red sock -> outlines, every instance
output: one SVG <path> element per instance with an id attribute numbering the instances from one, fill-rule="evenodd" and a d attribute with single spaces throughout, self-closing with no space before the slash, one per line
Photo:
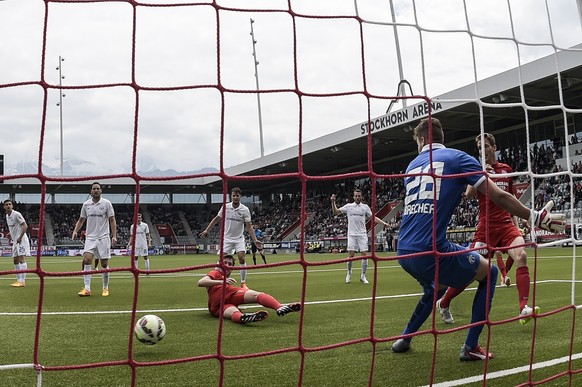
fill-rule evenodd
<path id="1" fill-rule="evenodd" d="M 243 314 L 241 311 L 237 311 L 233 313 L 231 317 L 231 320 L 236 323 L 241 323 L 241 318 Z"/>
<path id="2" fill-rule="evenodd" d="M 261 293 L 257 298 L 257 302 L 262 305 L 264 306 L 275 310 L 282 306 L 282 304 L 273 297 L 270 295 L 265 293 Z"/>
<path id="3" fill-rule="evenodd" d="M 440 304 L 441 308 L 448 308 L 452 299 L 453 299 L 458 295 L 462 293 L 465 288 L 455 288 L 449 287 L 442 298 Z"/>
<path id="4" fill-rule="evenodd" d="M 526 304 L 527 306 L 529 296 L 530 288 L 530 279 L 529 270 L 527 266 L 523 266 L 516 269 L 516 284 L 518 292 L 520 308 L 520 312 Z"/>
<path id="5" fill-rule="evenodd" d="M 505 265 L 502 254 L 496 254 L 497 260 L 497 264 L 500 271 L 501 271 L 502 277 L 505 277 L 507 274 L 506 266 Z"/>
<path id="6" fill-rule="evenodd" d="M 507 258 L 509 259 L 507 259 L 505 267 L 506 267 L 506 273 L 509 272 L 514 262 L 513 258 L 509 257 Z"/>

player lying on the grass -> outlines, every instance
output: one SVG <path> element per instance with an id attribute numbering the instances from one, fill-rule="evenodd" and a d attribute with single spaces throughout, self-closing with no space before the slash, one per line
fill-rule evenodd
<path id="1" fill-rule="evenodd" d="M 463 288 L 473 281 L 478 281 L 478 288 L 473 301 L 471 323 L 475 324 L 469 330 L 459 356 L 461 361 L 483 360 L 493 358 L 493 354 L 483 349 L 479 344 L 479 338 L 491 306 L 498 274 L 497 266 L 490 266 L 489 261 L 476 252 L 450 242 L 447 238 L 447 227 L 467 185 L 471 185 L 481 193 L 486 193 L 492 201 L 507 211 L 525 220 L 529 219 L 532 225 L 553 232 L 559 232 L 564 229 L 565 215 L 549 213 L 553 205 L 551 201 L 539 212 L 528 209 L 511 194 L 500 189 L 482 173 L 482 168 L 476 159 L 464 152 L 444 147 L 444 132 L 440 121 L 433 117 L 422 120 L 414 129 L 413 136 L 417 144 L 419 154 L 407 167 L 405 181 L 406 193 L 398 245 L 399 265 L 420 283 L 424 293 L 415 308 L 403 335 L 416 333 L 432 312 L 436 290 L 441 297 L 447 287 Z M 411 337 L 398 339 L 391 348 L 396 352 L 404 352 L 410 349 Z M 438 253 L 447 255 L 437 255 L 433 253 L 435 246 Z M 405 257 L 413 254 L 420 254 L 410 257 Z"/>
<path id="2" fill-rule="evenodd" d="M 531 320 L 534 310 L 538 314 L 540 310 L 538 306 L 530 307 L 528 303 L 530 288 L 530 276 L 527 261 L 527 255 L 524 246 L 525 242 L 516 217 L 494 203 L 485 193 L 479 192 L 471 186 L 467 186 L 466 194 L 469 198 L 477 195 L 479 203 L 479 221 L 472 244 L 472 248 L 482 248 L 479 252 L 489 258 L 496 256 L 501 275 L 502 283 L 509 287 L 510 281 L 501 255 L 503 251 L 509 255 L 508 266 L 514 261 L 516 265 L 516 286 L 518 294 L 520 324 L 524 325 Z M 485 157 L 486 171 L 500 176 L 489 177 L 501 190 L 513 194 L 513 178 L 505 175 L 512 172 L 512 168 L 506 164 L 498 162 L 496 154 L 496 144 L 495 137 L 488 133 L 475 137 L 475 142 L 480 154 Z M 449 288 L 442 299 L 438 300 L 436 305 L 444 322 L 451 324 L 455 322 L 449 309 L 451 301 L 458 295 L 463 292 L 464 288 Z M 510 247 L 493 252 L 492 250 L 506 246 Z M 487 244 L 493 248 L 487 248 Z"/>
<path id="3" fill-rule="evenodd" d="M 219 266 L 198 281 L 198 286 L 207 288 L 208 294 L 208 308 L 211 314 L 215 317 L 219 317 L 221 310 L 221 301 L 224 293 L 224 301 L 222 311 L 223 317 L 237 323 L 242 324 L 261 321 L 268 317 L 268 311 L 262 310 L 252 313 L 243 313 L 239 310 L 238 306 L 242 304 L 259 303 L 263 306 L 276 310 L 277 316 L 283 316 L 291 312 L 297 312 L 301 310 L 301 304 L 297 302 L 289 304 L 282 304 L 271 295 L 246 288 L 234 286 L 237 283 L 236 279 L 230 277 L 231 269 L 223 269 Z M 225 255 L 222 260 L 226 266 L 234 266 L 234 259 L 232 255 Z"/>

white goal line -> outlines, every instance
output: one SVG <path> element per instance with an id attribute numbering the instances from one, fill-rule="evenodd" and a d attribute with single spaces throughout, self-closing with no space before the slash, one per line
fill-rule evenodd
<path id="1" fill-rule="evenodd" d="M 555 366 L 555 365 L 575 360 L 582 358 L 582 353 L 577 353 L 570 356 L 566 356 L 559 358 L 537 363 L 531 365 L 531 370 Z M 490 380 L 530 371 L 530 365 L 527 365 L 504 370 L 486 373 L 486 380 Z M 449 387 L 465 385 L 471 383 L 483 382 L 483 375 L 481 374 L 475 376 L 449 381 L 433 384 L 430 386 L 435 387 Z M 422 387 L 429 387 L 428 385 Z"/>

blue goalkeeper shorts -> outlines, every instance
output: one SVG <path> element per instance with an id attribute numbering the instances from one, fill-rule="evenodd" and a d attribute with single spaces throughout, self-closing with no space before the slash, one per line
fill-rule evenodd
<path id="1" fill-rule="evenodd" d="M 459 254 L 444 256 L 440 256 L 439 263 L 439 276 L 436 283 L 456 288 L 461 288 L 465 287 L 475 279 L 480 260 L 480 255 L 474 251 L 469 251 L 464 247 L 449 242 L 448 246 L 440 249 L 442 253 L 459 252 Z M 435 279 L 436 262 L 435 255 L 431 254 L 427 254 L 408 258 L 399 259 L 399 263 L 403 269 L 416 279 L 421 285 L 426 286 L 433 283 Z M 398 256 L 416 253 L 416 251 L 398 250 Z"/>

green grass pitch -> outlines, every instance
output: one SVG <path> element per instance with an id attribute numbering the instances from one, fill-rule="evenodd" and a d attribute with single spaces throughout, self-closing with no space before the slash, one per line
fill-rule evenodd
<path id="1" fill-rule="evenodd" d="M 196 287 L 197 280 L 209 270 L 201 270 L 139 276 L 138 282 L 130 272 L 111 273 L 109 298 L 101 297 L 101 275 L 94 275 L 92 282 L 93 297 L 81 298 L 76 295 L 84 283 L 81 276 L 45 277 L 42 293 L 40 277 L 28 273 L 26 288 L 12 288 L 8 285 L 16 279 L 13 273 L 0 276 L 0 325 L 4 330 L 0 344 L 0 379 L 5 386 L 35 386 L 39 375 L 30 367 L 7 369 L 6 365 L 33 364 L 36 324 L 40 325 L 38 363 L 45 367 L 66 367 L 71 369 L 41 371 L 42 386 L 131 386 L 132 368 L 123 362 L 134 362 L 138 386 L 218 386 L 222 374 L 223 386 L 367 386 L 371 374 L 374 386 L 428 386 L 432 372 L 435 384 L 481 386 L 485 362 L 462 363 L 457 359 L 467 331 L 462 326 L 470 321 L 474 284 L 455 300 L 451 309 L 456 321 L 454 325 L 445 325 L 438 315 L 424 324 L 422 335 L 415 338 L 409 353 L 396 354 L 389 350 L 394 337 L 401 333 L 420 295 L 421 287 L 393 261 L 370 262 L 368 286 L 359 282 L 360 263 L 355 261 L 352 284 L 344 284 L 345 264 L 303 266 L 299 264 L 249 270 L 247 281 L 250 288 L 269 293 L 284 303 L 301 300 L 304 288 L 305 304 L 303 312 L 278 317 L 273 310 L 265 321 L 243 326 L 225 320 L 220 333 L 219 320 L 210 316 L 206 309 L 207 297 L 205 289 Z M 495 358 L 487 364 L 487 386 L 508 386 L 529 382 L 530 362 L 536 366 L 530 373 L 534 382 L 555 375 L 564 374 L 545 385 L 555 386 L 582 385 L 582 310 L 565 307 L 582 304 L 582 258 L 573 259 L 573 248 L 548 248 L 527 251 L 532 281 L 530 303 L 541 306 L 542 317 L 522 327 L 516 320 L 499 324 L 518 315 L 518 298 L 515 286 L 497 288 L 491 315 L 494 324 L 485 328 L 481 338 L 482 346 L 490 339 Z M 158 345 L 146 346 L 136 341 L 129 351 L 132 303 L 136 290 L 138 294 L 137 316 L 153 313 L 165 320 L 167 336 Z M 168 269 L 210 264 L 217 259 L 214 254 L 151 256 L 152 269 Z M 46 273 L 80 271 L 80 257 L 42 257 L 41 266 Z M 343 258 L 345 254 L 306 254 L 305 259 L 308 264 Z M 299 254 L 266 255 L 269 263 L 301 259 Z M 110 264 L 112 268 L 129 267 L 130 257 L 113 257 Z M 0 271 L 13 270 L 12 258 L 0 258 Z M 279 351 L 274 355 L 242 358 L 246 354 Z M 38 304 L 42 296 L 42 317 L 38 320 Z M 35 268 L 35 257 L 29 257 L 29 268 Z M 564 360 L 571 351 L 575 357 L 571 363 Z M 89 363 L 100 363 L 97 368 L 82 368 Z M 213 355 L 224 356 L 224 367 Z M 300 368 L 303 363 L 304 371 L 300 381 Z M 569 370 L 577 372 L 570 380 Z M 151 365 L 157 361 L 165 361 L 162 365 Z M 257 306 L 250 305 L 248 310 L 257 310 Z M 509 275 L 515 279 L 515 267 Z"/>

